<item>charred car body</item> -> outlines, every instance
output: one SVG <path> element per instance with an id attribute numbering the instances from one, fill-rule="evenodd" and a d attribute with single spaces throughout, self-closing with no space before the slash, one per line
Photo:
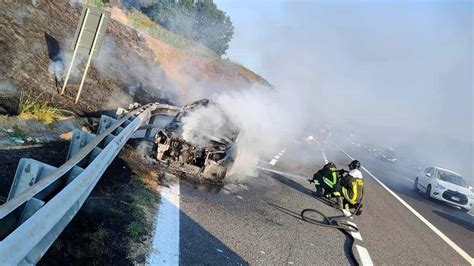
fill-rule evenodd
<path id="1" fill-rule="evenodd" d="M 223 180 L 231 167 L 236 157 L 237 149 L 235 143 L 239 133 L 238 129 L 229 119 L 224 112 L 217 104 L 212 102 L 207 99 L 203 99 L 187 105 L 183 107 L 165 128 L 155 134 L 154 146 L 155 158 L 159 161 L 166 164 L 171 170 L 183 173 L 199 181 L 219 182 Z M 218 129 L 214 128 L 211 130 L 205 127 L 206 123 L 198 122 L 193 128 L 186 127 L 186 120 L 196 112 L 206 108 L 214 115 L 219 118 L 220 123 Z M 199 138 L 199 142 L 193 141 L 194 138 Z M 210 117 L 201 118 L 209 121 Z"/>

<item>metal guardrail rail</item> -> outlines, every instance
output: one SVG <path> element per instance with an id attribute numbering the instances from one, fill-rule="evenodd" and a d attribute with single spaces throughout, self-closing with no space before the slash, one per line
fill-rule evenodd
<path id="1" fill-rule="evenodd" d="M 74 133 L 69 148 L 67 160 L 63 165 L 58 168 L 30 159 L 21 159 L 6 203 L 0 206 L 0 265 L 32 265 L 36 264 L 79 210 L 97 183 L 104 172 L 132 135 L 138 130 L 146 129 L 145 138 L 149 137 L 152 126 L 142 126 L 148 122 L 152 125 L 156 116 L 163 114 L 167 115 L 178 111 L 178 108 L 168 105 L 153 103 L 138 108 L 125 114 L 120 118 L 116 119 L 102 115 L 96 135 L 90 134 L 77 129 Z"/>

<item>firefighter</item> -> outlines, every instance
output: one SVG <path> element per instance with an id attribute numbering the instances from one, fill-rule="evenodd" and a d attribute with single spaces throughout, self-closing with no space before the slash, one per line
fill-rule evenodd
<path id="1" fill-rule="evenodd" d="M 316 188 L 316 192 L 318 196 L 323 196 L 328 197 L 332 196 L 336 189 L 336 185 L 338 184 L 339 174 L 335 164 L 332 162 L 330 162 L 325 165 L 313 175 L 313 178 L 308 180 L 310 183 L 314 183 Z"/>
<path id="2" fill-rule="evenodd" d="M 362 174 L 360 170 L 361 165 L 358 160 L 354 160 L 348 165 L 350 170 L 346 175 L 341 178 L 337 187 L 337 191 L 340 195 L 339 200 L 339 207 L 342 209 L 346 209 L 355 208 L 361 203 L 364 190 L 364 182 Z"/>

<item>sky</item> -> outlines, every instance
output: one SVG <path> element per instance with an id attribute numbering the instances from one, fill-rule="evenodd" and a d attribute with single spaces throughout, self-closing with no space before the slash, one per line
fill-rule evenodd
<path id="1" fill-rule="evenodd" d="M 473 68 L 473 5 L 471 1 L 348 1 L 216 0 L 216 4 L 230 16 L 236 29 L 227 55 L 230 59 L 240 63 L 260 74 L 279 90 L 295 94 L 302 107 L 321 119 L 346 125 L 360 135 L 375 141 L 386 141 L 395 146 L 406 146 L 443 165 L 472 176 L 474 172 L 473 147 Z"/>

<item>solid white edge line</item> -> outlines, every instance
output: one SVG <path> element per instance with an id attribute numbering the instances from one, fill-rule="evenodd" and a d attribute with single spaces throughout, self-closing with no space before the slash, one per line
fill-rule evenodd
<path id="1" fill-rule="evenodd" d="M 269 163 L 271 165 L 275 165 L 277 161 L 276 159 L 272 159 Z"/>
<path id="2" fill-rule="evenodd" d="M 435 233 L 450 246 L 460 255 L 472 265 L 474 265 L 474 258 L 473 258 L 436 227 L 432 224 L 412 207 L 394 192 L 383 183 L 369 171 L 364 167 L 361 168 L 366 172 L 386 190 L 393 196 L 409 210 Z M 342 152 L 352 160 L 355 160 L 340 147 L 336 145 Z"/>
<path id="3" fill-rule="evenodd" d="M 361 261 L 361 265 L 368 266 L 374 265 L 370 256 L 366 248 L 362 247 L 363 246 L 356 245 L 356 249 L 359 255 Z"/>
<path id="4" fill-rule="evenodd" d="M 180 240 L 180 191 L 179 180 L 174 184 L 170 185 L 170 187 L 161 187 L 160 193 L 161 199 L 160 206 L 157 214 L 156 215 L 154 236 L 153 237 L 151 250 L 146 259 L 146 265 L 179 265 L 180 245 L 179 246 Z"/>

